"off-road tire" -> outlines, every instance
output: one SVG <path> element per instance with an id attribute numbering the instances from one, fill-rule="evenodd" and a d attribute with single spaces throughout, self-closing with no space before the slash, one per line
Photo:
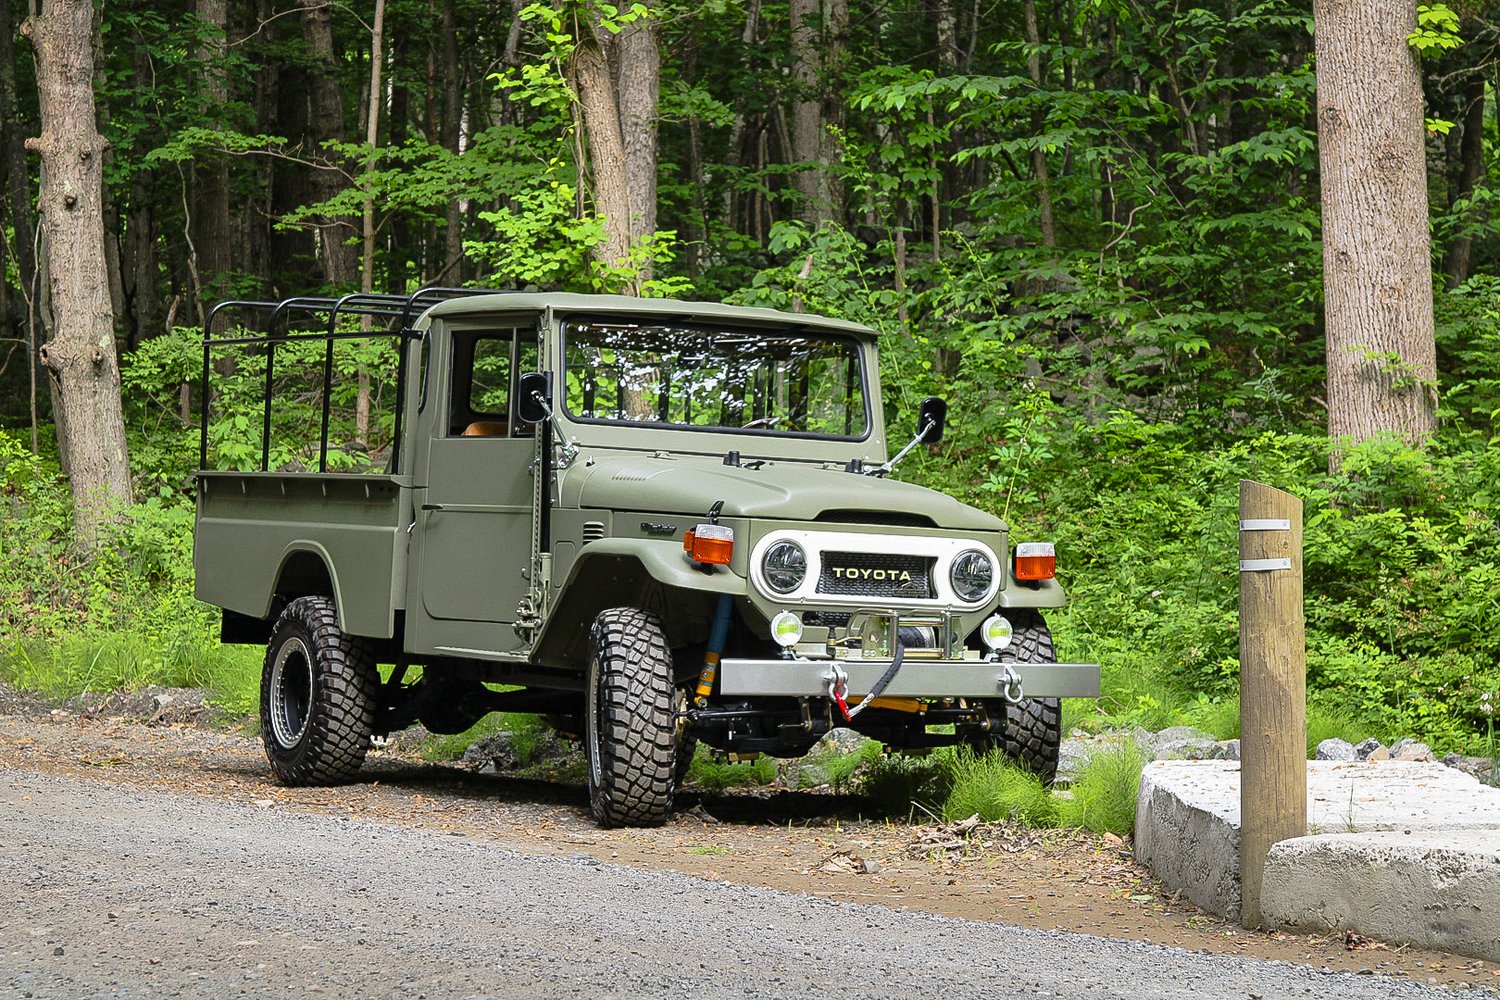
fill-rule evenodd
<path id="1" fill-rule="evenodd" d="M 371 646 L 366 640 L 343 633 L 338 626 L 335 604 L 325 597 L 304 597 L 292 601 L 278 619 L 269 642 L 262 675 L 260 716 L 263 745 L 275 776 L 283 784 L 297 786 L 333 784 L 351 780 L 361 768 L 369 747 L 377 714 L 379 679 Z"/>
<path id="2" fill-rule="evenodd" d="M 970 742 L 978 752 L 998 750 L 1040 777 L 1047 786 L 1056 778 L 1061 738 L 1061 706 L 1058 698 L 1029 698 L 1013 704 L 1000 698 L 986 703 L 992 719 L 1004 718 L 1004 731 L 976 738 Z M 1012 644 L 999 656 L 1002 662 L 1031 663 L 1056 663 L 1056 656 L 1050 632 L 1040 614 L 1030 610 L 1017 610 L 1008 614 L 1013 628 Z"/>
<path id="3" fill-rule="evenodd" d="M 588 781 L 592 815 L 602 827 L 662 825 L 670 814 L 675 793 L 677 756 L 672 657 L 657 617 L 633 608 L 612 608 L 599 613 L 591 628 L 591 654 L 588 670 L 585 744 L 588 756 Z"/>

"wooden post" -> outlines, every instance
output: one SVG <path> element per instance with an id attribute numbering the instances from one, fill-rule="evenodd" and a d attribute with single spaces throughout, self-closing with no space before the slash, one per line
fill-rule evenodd
<path id="1" fill-rule="evenodd" d="M 1273 843 L 1307 834 L 1305 671 L 1302 559 L 1302 501 L 1291 495 L 1258 482 L 1240 481 L 1240 649 L 1241 803 L 1240 850 L 1242 897 L 1240 922 L 1247 928 L 1261 926 L 1260 897 L 1265 858 Z"/>

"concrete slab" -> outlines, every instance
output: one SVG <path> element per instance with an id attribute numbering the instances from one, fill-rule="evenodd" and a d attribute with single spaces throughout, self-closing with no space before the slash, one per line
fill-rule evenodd
<path id="1" fill-rule="evenodd" d="M 1240 765 L 1238 761 L 1158 761 L 1148 764 L 1142 774 L 1138 803 L 1135 852 L 1137 859 L 1149 865 L 1168 887 L 1181 890 L 1188 899 L 1208 911 L 1238 920 L 1240 905 L 1239 877 Z M 1482 784 L 1471 776 L 1439 764 L 1403 761 L 1334 762 L 1308 762 L 1308 834 L 1398 830 L 1500 829 L 1500 790 Z"/>
<path id="2" fill-rule="evenodd" d="M 1263 916 L 1273 925 L 1315 930 L 1348 929 L 1367 936 L 1411 943 L 1500 962 L 1500 829 L 1324 834 L 1274 844 L 1266 861 L 1261 901 Z"/>

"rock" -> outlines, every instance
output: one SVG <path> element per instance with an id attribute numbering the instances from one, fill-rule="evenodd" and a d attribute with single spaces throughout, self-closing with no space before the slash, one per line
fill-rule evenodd
<path id="1" fill-rule="evenodd" d="M 1191 726 L 1175 726 L 1161 730 L 1156 736 L 1158 743 L 1184 740 L 1207 739 L 1212 740 L 1211 734 L 1206 733 Z"/>
<path id="2" fill-rule="evenodd" d="M 1399 741 L 1390 749 L 1391 759 L 1421 762 L 1429 762 L 1434 761 L 1435 757 L 1431 749 L 1427 744 L 1411 738 L 1407 738 Z"/>
<path id="3" fill-rule="evenodd" d="M 1273 845 L 1266 860 L 1261 902 L 1263 915 L 1271 926 L 1296 926 L 1322 933 L 1337 931 L 1436 948 L 1491 961 L 1500 960 L 1500 940 L 1494 915 L 1500 908 L 1500 880 L 1494 875 L 1500 864 L 1500 840 L 1495 829 L 1420 830 L 1402 829 L 1356 834 L 1331 834 L 1286 840 Z"/>
<path id="4" fill-rule="evenodd" d="M 850 753 L 859 750 L 867 741 L 866 737 L 851 729 L 833 729 L 822 738 L 820 749 L 841 753 Z"/>
<path id="5" fill-rule="evenodd" d="M 476 764 L 480 773 L 494 773 L 499 770 L 507 770 L 514 767 L 518 762 L 518 757 L 515 751 L 510 733 L 502 731 L 483 737 L 472 744 L 463 752 L 462 762 Z"/>
<path id="6" fill-rule="evenodd" d="M 1314 759 L 1321 761 L 1331 761 L 1352 762 L 1358 759 L 1356 749 L 1354 745 L 1345 740 L 1338 738 L 1329 738 L 1319 743 L 1315 752 Z"/>
<path id="7" fill-rule="evenodd" d="M 1483 782 L 1490 782 L 1492 777 L 1500 771 L 1500 767 L 1495 760 L 1487 757 L 1469 757 L 1454 753 L 1450 753 L 1440 761 L 1445 765 L 1471 775 L 1479 779 Z"/>
<path id="8" fill-rule="evenodd" d="M 1217 758 L 1218 745 L 1212 738 L 1204 736 L 1164 739 L 1157 744 L 1155 759 L 1186 760 L 1208 760 Z M 1177 729 L 1185 729 L 1189 727 L 1173 727 Z"/>
<path id="9" fill-rule="evenodd" d="M 1236 761 L 1240 760 L 1240 739 L 1223 740 L 1217 744 L 1219 751 L 1216 755 L 1216 759 L 1229 760 Z"/>
<path id="10" fill-rule="evenodd" d="M 1187 899 L 1215 914 L 1238 919 L 1240 900 L 1239 876 L 1241 783 L 1240 764 L 1227 761 L 1159 761 L 1148 764 L 1141 775 L 1134 843 L 1136 861 L 1149 865 L 1170 890 L 1180 890 Z M 1434 763 L 1389 761 L 1378 765 L 1316 761 L 1307 763 L 1307 821 L 1309 834 L 1414 830 L 1471 832 L 1493 844 L 1500 827 L 1500 789 L 1483 787 L 1472 778 Z M 1472 915 L 1465 921 L 1472 926 L 1480 926 Z"/>
<path id="11" fill-rule="evenodd" d="M 1137 725 L 1129 732 L 1129 737 L 1134 740 L 1148 760 L 1155 758 L 1158 739 L 1157 735 Z"/>
<path id="12" fill-rule="evenodd" d="M 1368 738 L 1355 747 L 1357 759 L 1362 761 L 1373 759 L 1388 759 L 1388 755 L 1385 757 L 1371 758 L 1378 751 L 1382 752 L 1386 751 L 1384 745 L 1374 738 Z"/>
<path id="13" fill-rule="evenodd" d="M 64 704 L 83 715 L 125 719 L 150 724 L 203 724 L 211 721 L 212 711 L 208 703 L 209 692 L 200 688 L 173 688 L 158 686 L 150 686 L 136 691 L 117 691 L 106 694 L 86 693 L 79 695 Z"/>
<path id="14" fill-rule="evenodd" d="M 1070 783 L 1076 780 L 1079 772 L 1092 754 L 1094 747 L 1093 741 L 1079 738 L 1064 739 L 1059 746 L 1059 756 L 1056 780 L 1061 783 Z"/>
<path id="15" fill-rule="evenodd" d="M 879 862 L 871 858 L 867 858 L 863 860 L 863 869 L 866 874 L 878 874 L 881 870 Z"/>

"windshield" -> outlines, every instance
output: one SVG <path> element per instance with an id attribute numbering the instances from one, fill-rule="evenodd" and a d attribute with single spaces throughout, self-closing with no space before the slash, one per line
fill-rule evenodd
<path id="1" fill-rule="evenodd" d="M 860 439 L 868 432 L 868 417 L 858 342 L 854 338 L 824 333 L 719 328 L 711 326 L 612 320 L 572 320 L 565 325 L 564 405 L 574 419 L 702 429 L 740 430 Z"/>

